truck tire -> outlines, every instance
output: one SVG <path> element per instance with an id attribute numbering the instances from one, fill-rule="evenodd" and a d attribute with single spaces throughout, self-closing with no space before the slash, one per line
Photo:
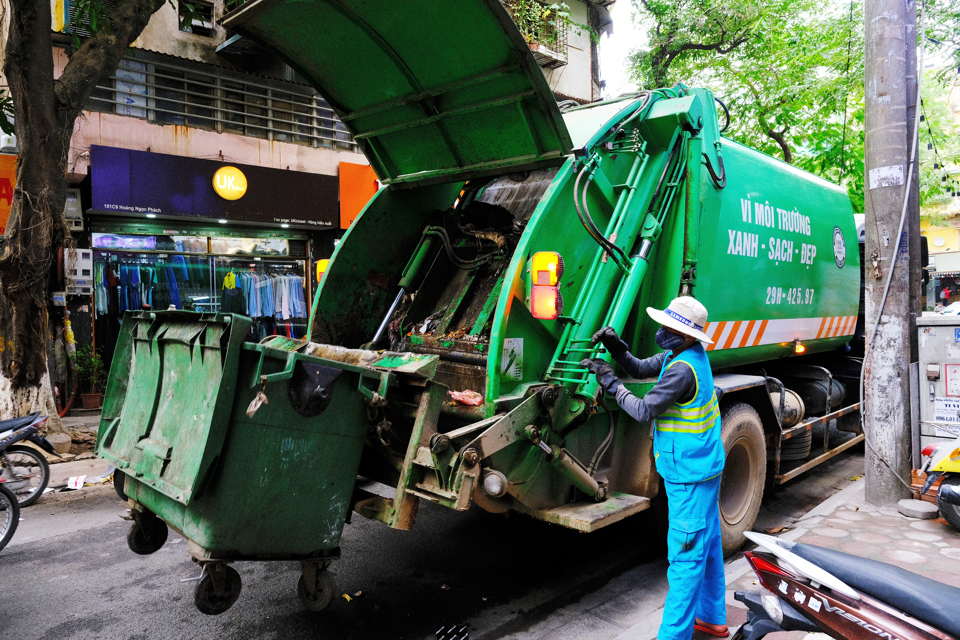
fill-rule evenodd
<path id="1" fill-rule="evenodd" d="M 726 462 L 721 481 L 720 496 L 720 514 L 723 554 L 727 557 L 738 551 L 746 540 L 744 533 L 752 528 L 759 510 L 766 476 L 766 450 L 764 433 L 760 417 L 754 408 L 744 403 L 736 403 L 721 412 L 722 438 L 726 455 Z"/>

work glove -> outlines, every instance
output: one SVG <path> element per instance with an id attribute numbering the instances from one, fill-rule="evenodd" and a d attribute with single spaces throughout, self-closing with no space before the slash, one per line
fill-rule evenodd
<path id="1" fill-rule="evenodd" d="M 620 338 L 615 330 L 611 326 L 606 326 L 597 331 L 592 337 L 592 343 L 601 342 L 606 350 L 609 352 L 614 359 L 619 359 L 622 355 L 628 351 L 628 345 Z"/>
<path id="2" fill-rule="evenodd" d="M 587 368 L 590 372 L 594 374 L 600 387 L 608 394 L 615 397 L 617 390 L 622 384 L 616 375 L 611 365 L 604 361 L 599 359 L 585 359 L 580 362 L 580 366 Z"/>

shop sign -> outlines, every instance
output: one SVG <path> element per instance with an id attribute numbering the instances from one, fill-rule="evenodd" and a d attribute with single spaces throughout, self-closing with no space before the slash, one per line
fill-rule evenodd
<path id="1" fill-rule="evenodd" d="M 170 216 L 199 218 L 267 225 L 279 225 L 316 230 L 340 228 L 338 176 L 300 172 L 247 165 L 227 165 L 217 161 L 91 145 L 91 182 L 92 210 L 138 217 Z M 217 192 L 218 176 L 225 192 L 238 195 L 231 200 Z M 236 173 L 220 171 L 232 168 Z"/>
<path id="2" fill-rule="evenodd" d="M 0 235 L 4 234 L 12 206 L 13 193 L 16 180 L 15 166 L 17 157 L 12 155 L 0 155 Z"/>
<path id="3" fill-rule="evenodd" d="M 214 191 L 221 197 L 227 200 L 237 200 L 245 194 L 247 189 L 247 181 L 245 175 L 238 168 L 231 166 L 227 166 L 219 169 L 214 175 L 213 183 Z"/>

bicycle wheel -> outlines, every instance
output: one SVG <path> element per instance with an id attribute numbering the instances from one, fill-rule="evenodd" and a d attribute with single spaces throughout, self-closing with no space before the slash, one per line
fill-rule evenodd
<path id="1" fill-rule="evenodd" d="M 40 452 L 30 447 L 14 445 L 10 447 L 0 455 L 0 476 L 5 482 L 6 488 L 13 492 L 21 508 L 31 505 L 37 501 L 42 494 L 49 481 L 49 464 Z"/>
<path id="2" fill-rule="evenodd" d="M 11 491 L 0 484 L 0 551 L 4 548 L 12 538 L 19 523 L 20 511 L 16 498 Z"/>

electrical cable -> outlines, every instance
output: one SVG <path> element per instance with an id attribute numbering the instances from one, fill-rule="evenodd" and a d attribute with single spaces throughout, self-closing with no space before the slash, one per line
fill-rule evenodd
<path id="1" fill-rule="evenodd" d="M 864 413 L 863 409 L 865 396 L 865 372 L 867 364 L 880 323 L 891 285 L 899 251 L 894 249 L 890 265 L 886 283 L 872 331 L 867 342 L 860 374 L 859 385 L 861 426 L 865 442 L 875 456 L 891 473 L 899 482 L 912 492 L 912 486 L 904 480 L 876 450 L 867 435 Z M 896 243 L 893 247 L 899 247 L 902 240 L 908 205 L 910 190 L 913 182 L 912 177 L 915 163 L 919 133 L 919 119 L 921 110 L 917 108 L 914 123 L 910 158 L 906 174 L 907 180 L 903 198 L 903 203 Z M 922 39 L 920 59 L 918 64 L 917 91 L 917 98 L 919 102 L 922 85 L 925 44 Z M 921 33 L 925 32 L 925 5 L 921 0 Z M 867 273 L 864 269 L 864 279 Z"/>

